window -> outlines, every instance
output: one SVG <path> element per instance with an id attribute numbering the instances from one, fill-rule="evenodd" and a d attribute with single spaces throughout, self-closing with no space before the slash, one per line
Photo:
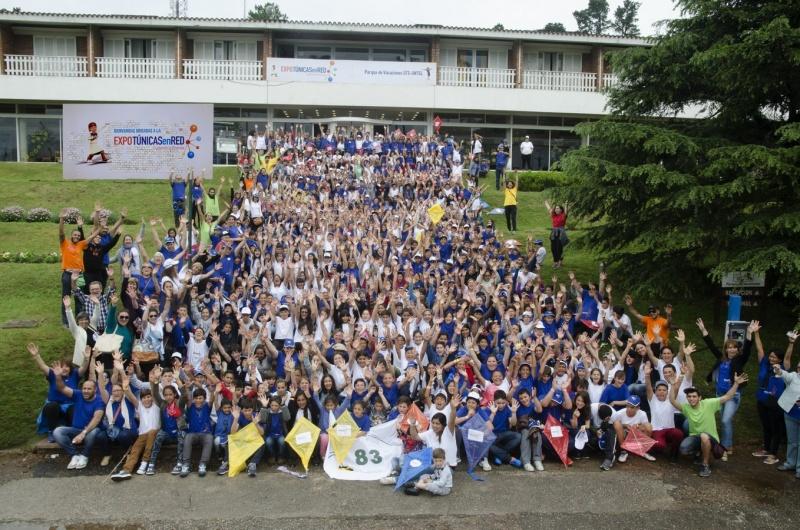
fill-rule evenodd
<path id="1" fill-rule="evenodd" d="M 16 118 L 0 118 L 0 161 L 17 161 L 16 122 Z"/>
<path id="2" fill-rule="evenodd" d="M 489 54 L 488 50 L 458 49 L 457 52 L 457 66 L 461 67 L 476 68 L 488 68 L 488 60 Z"/>
<path id="3" fill-rule="evenodd" d="M 39 56 L 65 56 L 76 57 L 76 37 L 48 37 L 34 36 L 34 55 Z"/>
<path id="4" fill-rule="evenodd" d="M 281 58 L 294 58 L 295 54 L 294 45 L 290 44 L 278 44 L 277 47 L 276 57 Z"/>
<path id="5" fill-rule="evenodd" d="M 61 120 L 49 118 L 19 118 L 19 124 L 20 146 L 21 147 L 20 160 L 31 162 L 56 162 L 60 157 L 60 136 Z"/>
<path id="6" fill-rule="evenodd" d="M 228 60 L 253 61 L 257 59 L 257 41 L 210 40 L 196 40 L 194 43 L 194 58 L 200 60 Z"/>
<path id="7" fill-rule="evenodd" d="M 426 62 L 426 50 L 409 50 L 408 58 L 409 62 Z"/>
<path id="8" fill-rule="evenodd" d="M 406 49 L 373 49 L 373 60 L 378 61 L 391 61 L 402 62 L 406 61 Z M 337 52 L 338 55 L 338 49 Z"/>
<path id="9" fill-rule="evenodd" d="M 335 51 L 335 58 L 338 60 L 360 60 L 365 61 L 369 60 L 369 48 L 347 48 L 337 47 Z"/>
<path id="10" fill-rule="evenodd" d="M 331 48 L 329 47 L 313 46 L 297 46 L 297 58 L 310 59 L 332 59 Z"/>

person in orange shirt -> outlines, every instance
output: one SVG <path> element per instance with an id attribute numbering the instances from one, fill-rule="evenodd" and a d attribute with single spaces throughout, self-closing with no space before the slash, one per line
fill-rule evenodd
<path id="1" fill-rule="evenodd" d="M 83 239 L 83 219 L 79 215 L 77 218 L 77 228 L 72 231 L 69 238 L 66 237 L 65 230 L 65 218 L 66 214 L 63 210 L 59 217 L 59 239 L 61 255 L 61 260 L 62 276 L 61 280 L 62 292 L 62 297 L 71 295 L 72 291 L 72 274 L 83 272 L 84 268 L 83 259 L 83 254 L 90 240 L 99 234 L 99 227 L 96 226 L 89 238 Z M 61 305 L 62 322 L 64 326 L 68 326 L 65 310 L 63 304 Z"/>
<path id="2" fill-rule="evenodd" d="M 654 305 L 650 305 L 646 317 L 639 313 L 633 306 L 633 301 L 630 295 L 626 295 L 624 299 L 630 313 L 645 325 L 647 330 L 647 336 L 650 341 L 655 340 L 656 333 L 661 336 L 663 344 L 667 344 L 669 340 L 669 334 L 672 318 L 672 307 L 669 303 L 665 307 L 666 318 L 660 315 L 660 308 Z"/>

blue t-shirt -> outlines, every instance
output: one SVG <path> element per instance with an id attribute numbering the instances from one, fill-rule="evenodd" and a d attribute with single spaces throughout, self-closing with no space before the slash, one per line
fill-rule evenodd
<path id="1" fill-rule="evenodd" d="M 218 411 L 217 416 L 217 421 L 214 428 L 214 436 L 219 438 L 221 443 L 225 443 L 229 434 L 230 434 L 233 421 L 233 415 L 230 413 L 225 413 L 221 411 Z"/>
<path id="2" fill-rule="evenodd" d="M 59 391 L 56 386 L 55 375 L 52 369 L 50 369 L 46 377 L 48 381 L 48 388 L 47 401 L 62 404 L 72 403 L 72 400 Z M 80 389 L 78 385 L 79 380 L 78 371 L 73 368 L 67 378 L 63 380 L 65 386 L 73 389 L 74 393 L 80 394 Z"/>
<path id="3" fill-rule="evenodd" d="M 267 417 L 267 419 L 265 431 L 267 436 L 279 437 L 284 435 L 284 431 L 282 411 L 277 413 L 269 411 Z"/>
<path id="4" fill-rule="evenodd" d="M 90 422 L 96 411 L 106 409 L 102 399 L 97 393 L 94 398 L 88 401 L 84 399 L 81 391 L 75 391 L 72 397 L 72 401 L 74 405 L 73 410 L 73 414 L 72 427 L 79 429 L 84 429 Z"/>
<path id="5" fill-rule="evenodd" d="M 510 429 L 510 422 L 511 412 L 510 408 L 507 406 L 502 409 L 498 409 L 493 420 L 492 419 L 494 435 L 497 435 L 507 431 Z M 491 410 L 487 408 L 483 408 L 478 411 L 479 413 L 484 420 L 488 421 L 491 415 Z"/>
<path id="6" fill-rule="evenodd" d="M 600 399 L 601 403 L 609 404 L 615 401 L 626 401 L 630 395 L 627 385 L 623 385 L 618 388 L 612 384 L 608 384 L 602 392 Z"/>
<path id="7" fill-rule="evenodd" d="M 717 397 L 726 394 L 733 384 L 733 368 L 730 360 L 726 359 L 720 363 L 717 369 L 717 376 L 716 389 Z"/>
<path id="8" fill-rule="evenodd" d="M 191 433 L 212 433 L 211 418 L 210 419 L 211 407 L 205 402 L 201 407 L 197 407 L 193 404 L 189 406 L 186 414 L 188 425 L 188 431 Z"/>
<path id="9" fill-rule="evenodd" d="M 368 414 L 362 414 L 362 416 L 358 417 L 353 413 L 352 417 L 355 422 L 358 426 L 363 432 L 369 432 L 371 423 Z"/>

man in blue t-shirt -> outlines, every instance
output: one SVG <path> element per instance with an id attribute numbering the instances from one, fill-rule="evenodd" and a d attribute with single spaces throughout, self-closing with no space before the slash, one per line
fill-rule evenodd
<path id="1" fill-rule="evenodd" d="M 53 433 L 54 440 L 72 457 L 66 469 L 84 469 L 88 463 L 88 457 L 100 431 L 99 427 L 103 417 L 105 406 L 102 399 L 97 392 L 97 386 L 95 382 L 90 380 L 83 383 L 79 392 L 65 385 L 60 373 L 54 372 L 57 390 L 68 398 L 72 400 L 73 406 L 72 426 L 58 426 Z"/>
<path id="2" fill-rule="evenodd" d="M 494 460 L 494 465 L 509 464 L 520 469 L 522 465 L 520 460 L 511 456 L 511 452 L 517 449 L 521 442 L 521 434 L 511 429 L 516 426 L 517 420 L 516 414 L 519 404 L 515 401 L 510 406 L 505 392 L 501 390 L 496 390 L 493 396 L 493 400 L 487 408 L 483 408 L 478 412 L 481 416 L 493 430 L 496 437 L 494 444 L 490 447 L 489 454 Z"/>

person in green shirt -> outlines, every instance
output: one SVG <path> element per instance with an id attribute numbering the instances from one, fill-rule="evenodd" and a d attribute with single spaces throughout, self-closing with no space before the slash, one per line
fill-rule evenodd
<path id="1" fill-rule="evenodd" d="M 680 446 L 680 453 L 686 455 L 695 454 L 700 451 L 702 458 L 699 474 L 700 477 L 707 477 L 711 475 L 710 460 L 712 454 L 721 456 L 725 449 L 720 445 L 716 422 L 716 413 L 721 410 L 721 406 L 727 401 L 734 398 L 740 385 L 748 380 L 746 372 L 734 377 L 734 383 L 727 393 L 717 398 L 701 399 L 699 391 L 696 387 L 689 387 L 684 390 L 688 403 L 682 404 L 677 401 L 677 393 L 682 384 L 683 375 L 679 376 L 677 381 L 673 384 L 670 393 L 670 400 L 673 406 L 680 411 L 687 418 L 689 426 L 689 434 L 682 442 Z"/>

